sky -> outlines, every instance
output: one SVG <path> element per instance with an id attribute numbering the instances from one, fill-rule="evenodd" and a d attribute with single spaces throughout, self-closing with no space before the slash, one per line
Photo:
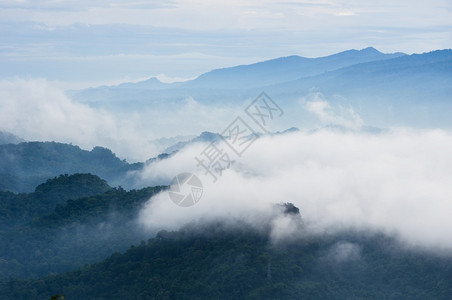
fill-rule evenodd
<path id="1" fill-rule="evenodd" d="M 193 78 L 211 69 L 250 63 L 283 56 L 296 55 L 311 57 L 323 56 L 351 49 L 359 49 L 372 46 L 383 52 L 421 53 L 437 49 L 452 48 L 452 2 L 445 0 L 417 1 L 326 0 L 320 1 L 275 1 L 271 0 L 211 1 L 188 0 L 162 1 L 128 1 L 0 0 L 0 79 L 23 78 L 43 78 L 64 89 L 78 88 L 140 80 L 154 76 L 169 82 Z"/>

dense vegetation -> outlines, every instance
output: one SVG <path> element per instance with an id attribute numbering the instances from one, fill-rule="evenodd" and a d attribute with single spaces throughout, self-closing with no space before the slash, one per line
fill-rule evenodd
<path id="1" fill-rule="evenodd" d="M 67 299 L 446 299 L 452 294 L 452 259 L 396 248 L 397 244 L 389 238 L 379 235 L 368 236 L 358 233 L 350 233 L 319 237 L 311 236 L 273 245 L 264 233 L 238 226 L 234 229 L 227 229 L 220 224 L 208 227 L 195 227 L 173 232 L 160 232 L 157 237 L 129 249 L 125 254 L 115 253 L 101 263 L 86 266 L 75 272 L 27 281 L 14 280 L 0 286 L 0 298 L 11 299 L 47 299 L 56 294 L 65 295 Z"/>
<path id="2" fill-rule="evenodd" d="M 150 234 L 140 230 L 134 220 L 143 204 L 153 195 L 164 187 L 147 188 L 139 190 L 126 191 L 121 188 L 110 188 L 105 181 L 91 174 L 76 174 L 71 176 L 63 175 L 58 177 L 36 187 L 35 192 L 27 194 L 15 194 L 8 192 L 0 192 L 0 262 L 0 279 L 4 280 L 9 277 L 22 278 L 29 278 L 76 269 L 82 265 L 102 259 L 115 251 L 121 251 L 127 249 L 130 245 L 138 242 Z"/>
<path id="3" fill-rule="evenodd" d="M 14 226 L 20 225 L 29 222 L 33 219 L 48 213 L 54 209 L 59 204 L 64 204 L 67 200 L 96 195 L 111 190 L 111 187 L 103 180 L 96 176 L 89 174 L 75 174 L 73 175 L 61 175 L 52 179 L 48 179 L 45 183 L 38 185 L 33 193 L 24 194 L 15 194 L 11 192 L 0 191 L 0 230 Z"/>
<path id="4" fill-rule="evenodd" d="M 119 159 L 108 149 L 100 147 L 95 147 L 90 151 L 82 150 L 77 146 L 66 144 L 51 142 L 27 142 L 25 143 L 0 145 L 0 190 L 6 190 L 14 192 L 31 192 L 36 185 L 48 179 L 62 174 L 89 173 L 93 174 L 105 179 L 113 186 L 120 185 L 127 186 L 126 176 L 128 170 L 136 170 L 142 167 L 141 163 L 133 164 L 129 164 L 125 161 Z"/>

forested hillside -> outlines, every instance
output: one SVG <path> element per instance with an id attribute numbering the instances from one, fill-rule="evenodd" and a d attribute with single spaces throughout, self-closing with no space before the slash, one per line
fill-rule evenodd
<path id="1" fill-rule="evenodd" d="M 126 191 L 121 188 L 110 188 L 105 181 L 91 174 L 76 174 L 71 176 L 63 175 L 58 177 L 36 187 L 35 192 L 27 194 L 15 194 L 8 192 L 0 192 L 0 281 L 10 277 L 19 278 L 28 278 L 75 269 L 87 263 L 102 259 L 113 252 L 127 249 L 130 245 L 138 242 L 142 239 L 148 237 L 148 232 L 141 231 L 135 221 L 137 215 L 142 206 L 151 196 L 160 191 L 163 187 L 146 188 L 139 190 Z"/>
<path id="2" fill-rule="evenodd" d="M 209 226 L 194 226 L 175 232 L 160 232 L 156 237 L 131 248 L 124 254 L 116 253 L 100 263 L 84 267 L 74 272 L 28 281 L 13 281 L 0 286 L 0 296 L 9 299 L 47 299 L 56 294 L 64 295 L 68 299 L 448 299 L 452 292 L 452 261 L 447 258 L 400 248 L 393 239 L 380 235 L 368 235 L 358 232 L 351 232 L 333 235 L 307 236 L 275 244 L 268 239 L 268 235 L 239 224 L 234 228 L 217 223 Z"/>
<path id="3" fill-rule="evenodd" d="M 127 185 L 126 178 L 127 171 L 141 168 L 142 164 L 129 164 L 125 161 L 120 159 L 108 149 L 100 147 L 96 147 L 89 151 L 80 149 L 78 146 L 67 144 L 51 142 L 27 142 L 25 143 L 0 145 L 0 190 L 6 190 L 14 192 L 29 192 L 33 191 L 34 187 L 46 180 L 62 174 L 89 173 L 96 175 L 108 181 L 111 186 Z"/>

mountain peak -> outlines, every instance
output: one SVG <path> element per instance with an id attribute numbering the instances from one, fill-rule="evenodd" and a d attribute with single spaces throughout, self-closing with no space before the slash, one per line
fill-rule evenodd
<path id="1" fill-rule="evenodd" d="M 192 140 L 195 141 L 210 142 L 214 142 L 220 139 L 221 137 L 218 133 L 208 132 L 209 131 L 205 131 L 201 133 L 200 136 Z"/>
<path id="2" fill-rule="evenodd" d="M 156 77 L 152 77 L 146 80 L 145 81 L 145 82 L 149 83 L 153 83 L 160 84 L 164 82 L 162 82 Z"/>
<path id="3" fill-rule="evenodd" d="M 368 47 L 360 50 L 359 50 L 360 52 L 372 54 L 384 54 L 373 47 Z"/>
<path id="4" fill-rule="evenodd" d="M 337 56 L 341 57 L 346 56 L 351 56 L 355 57 L 358 56 L 373 57 L 375 56 L 386 55 L 373 47 L 368 47 L 359 50 L 355 49 L 346 50 L 342 52 L 328 56 L 329 57 L 333 57 Z"/>
<path id="5" fill-rule="evenodd" d="M 92 196 L 101 194 L 111 189 L 107 182 L 95 175 L 76 173 L 77 174 L 69 175 L 65 174 L 47 180 L 46 182 L 39 185 L 35 188 L 35 196 L 39 199 L 44 199 L 41 201 L 46 201 L 47 205 L 61 204 L 70 199 L 75 199 L 88 196 Z"/>

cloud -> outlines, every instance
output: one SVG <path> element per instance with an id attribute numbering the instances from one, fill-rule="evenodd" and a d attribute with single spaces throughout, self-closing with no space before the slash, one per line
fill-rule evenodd
<path id="1" fill-rule="evenodd" d="M 70 10 L 82 11 L 91 8 L 98 8 L 121 7 L 126 8 L 149 9 L 161 8 L 174 6 L 174 1 L 165 1 L 157 0 L 151 1 L 119 0 L 107 1 L 103 0 L 92 2 L 94 1 L 81 1 L 67 0 L 63 1 L 45 0 L 36 0 L 32 1 L 28 0 L 0 0 L 0 8 L 16 8 L 37 10 L 64 11 L 72 11 Z"/>
<path id="2" fill-rule="evenodd" d="M 219 131 L 231 120 L 230 116 L 235 114 L 234 109 L 208 106 L 200 104 L 194 99 L 190 97 L 176 103 L 166 103 L 158 108 L 153 105 L 144 107 L 140 106 L 138 110 L 123 111 L 125 109 L 108 111 L 98 108 L 94 108 L 82 103 L 74 101 L 68 97 L 51 83 L 42 79 L 15 79 L 0 81 L 0 130 L 12 133 L 28 141 L 54 141 L 66 143 L 73 143 L 85 149 L 90 149 L 95 146 L 101 146 L 108 147 L 120 157 L 133 161 L 144 161 L 159 154 L 161 150 L 161 145 L 153 140 L 163 137 L 170 137 L 176 135 L 197 135 L 204 130 Z"/>
<path id="3" fill-rule="evenodd" d="M 74 143 L 85 149 L 90 149 L 97 145 L 106 146 L 114 150 L 119 156 L 135 158 L 141 155 L 155 152 L 152 144 L 148 144 L 136 127 L 137 117 L 132 115 L 122 120 L 101 109 L 94 109 L 86 105 L 72 101 L 60 90 L 54 87 L 44 79 L 16 79 L 0 81 L 0 129 L 14 134 L 30 141 L 55 141 L 69 143 Z"/>
<path id="4" fill-rule="evenodd" d="M 333 108 L 328 101 L 324 100 L 322 94 L 318 93 L 314 93 L 313 100 L 305 101 L 305 109 L 310 112 L 317 116 L 321 122 L 325 125 L 339 125 L 351 129 L 358 129 L 365 124 L 364 123 L 361 117 L 354 111 L 352 107 L 346 108 L 340 106 L 337 108 Z"/>
<path id="5" fill-rule="evenodd" d="M 361 250 L 359 245 L 345 241 L 341 241 L 334 244 L 329 250 L 327 254 L 324 258 L 329 261 L 336 264 L 340 264 L 348 262 L 353 262 L 361 258 Z"/>
<path id="6" fill-rule="evenodd" d="M 169 183 L 176 174 L 184 172 L 194 172 L 203 181 L 204 191 L 201 200 L 194 206 L 187 208 L 178 207 L 170 201 L 167 193 L 162 193 L 151 199 L 141 215 L 141 223 L 151 228 L 175 228 L 193 220 L 216 220 L 220 219 L 243 220 L 252 224 L 258 224 L 259 214 L 270 214 L 270 203 L 292 202 L 299 207 L 304 220 L 305 227 L 310 233 L 334 232 L 347 229 L 357 229 L 383 232 L 397 237 L 408 245 L 439 248 L 452 250 L 452 240 L 450 236 L 452 225 L 450 214 L 452 210 L 452 158 L 449 153 L 452 148 L 452 134 L 441 130 L 420 131 L 406 130 L 393 130 L 383 134 L 343 133 L 324 131 L 311 134 L 295 133 L 259 139 L 248 149 L 243 158 L 236 158 L 232 168 L 224 171 L 220 179 L 215 183 L 197 167 L 194 159 L 206 145 L 195 145 L 168 159 L 149 165 L 143 176 L 144 181 L 160 174 L 160 180 Z M 277 223 L 274 229 L 287 228 L 287 221 Z"/>

